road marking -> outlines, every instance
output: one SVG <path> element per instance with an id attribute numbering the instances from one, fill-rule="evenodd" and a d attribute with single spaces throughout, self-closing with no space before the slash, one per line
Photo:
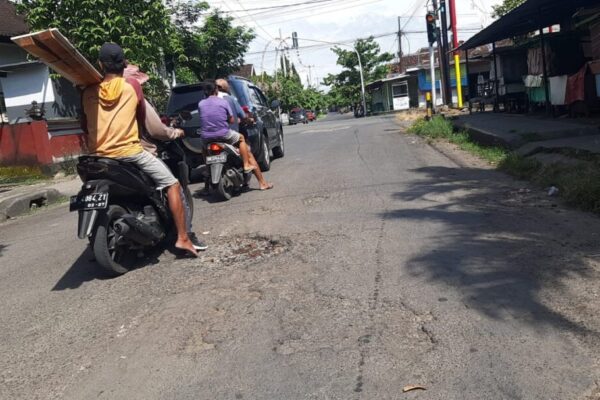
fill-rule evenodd
<path id="1" fill-rule="evenodd" d="M 327 129 L 318 129 L 302 131 L 301 133 L 313 133 L 326 132 L 330 132 L 347 129 L 351 127 L 349 126 L 342 126 L 333 128 Z"/>

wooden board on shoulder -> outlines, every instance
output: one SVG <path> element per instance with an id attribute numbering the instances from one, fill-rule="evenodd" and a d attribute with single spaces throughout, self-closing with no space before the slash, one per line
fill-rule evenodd
<path id="1" fill-rule="evenodd" d="M 56 28 L 14 37 L 10 39 L 30 54 L 38 58 L 49 67 L 77 86 L 87 86 L 101 82 L 102 76 L 98 71 Z"/>

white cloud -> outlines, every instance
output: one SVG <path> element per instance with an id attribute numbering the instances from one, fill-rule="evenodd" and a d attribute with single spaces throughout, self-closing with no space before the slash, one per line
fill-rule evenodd
<path id="1" fill-rule="evenodd" d="M 402 43 L 404 54 L 426 45 L 426 34 L 421 32 L 425 29 L 424 17 L 426 0 L 332 0 L 290 8 L 266 10 L 254 10 L 260 8 L 305 2 L 310 0 L 260 0 L 256 1 L 244 0 L 217 0 L 208 2 L 214 7 L 218 7 L 225 11 L 236 11 L 230 14 L 236 18 L 236 23 L 252 27 L 258 35 L 251 45 L 246 61 L 254 64 L 257 70 L 263 69 L 269 72 L 274 70 L 276 59 L 273 42 L 269 45 L 262 64 L 262 53 L 268 41 L 278 37 L 280 28 L 283 37 L 289 37 L 294 31 L 302 38 L 336 42 L 398 31 L 398 16 L 401 16 L 402 28 L 407 32 L 403 38 Z M 492 22 L 490 15 L 492 6 L 498 3 L 502 0 L 456 0 L 458 17 L 459 39 L 466 40 L 480 28 Z M 336 56 L 327 48 L 306 48 L 298 51 L 288 50 L 305 83 L 307 81 L 308 65 L 313 65 L 312 72 L 313 83 L 330 73 L 337 73 L 341 69 L 336 64 Z M 383 51 L 398 52 L 397 36 L 391 35 L 377 39 Z M 300 38 L 300 47 L 310 46 L 315 44 Z M 244 12 L 243 9 L 256 11 Z M 253 18 L 247 15 L 254 14 Z"/>

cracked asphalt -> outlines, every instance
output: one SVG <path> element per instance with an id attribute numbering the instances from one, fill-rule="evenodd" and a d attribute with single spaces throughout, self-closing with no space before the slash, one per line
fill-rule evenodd
<path id="1" fill-rule="evenodd" d="M 515 181 L 447 148 L 443 154 L 419 139 L 402 133 L 392 117 L 352 118 L 335 116 L 309 125 L 286 128 L 286 158 L 275 161 L 268 177 L 276 187 L 267 193 L 255 190 L 221 204 L 202 198 L 195 199 L 195 228 L 211 247 L 199 260 L 179 259 L 167 251 L 149 258 L 147 266 L 115 279 L 107 279 L 93 261 L 84 241 L 76 240 L 76 217 L 62 205 L 0 225 L 0 399 L 307 399 L 599 399 L 600 265 L 599 218 L 569 209 L 529 184 Z M 406 385 L 423 385 L 427 391 L 402 392 Z"/>

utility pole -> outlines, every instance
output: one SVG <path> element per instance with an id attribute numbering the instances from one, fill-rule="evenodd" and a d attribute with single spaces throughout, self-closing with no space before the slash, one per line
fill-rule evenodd
<path id="1" fill-rule="evenodd" d="M 401 22 L 401 18 L 402 17 L 398 16 L 398 47 L 399 67 L 399 72 L 403 74 L 403 60 L 402 41 L 402 33 Z"/>
<path id="2" fill-rule="evenodd" d="M 457 89 L 457 102 L 458 108 L 462 109 L 463 105 L 462 92 L 462 84 L 460 62 L 460 56 L 459 51 L 455 51 L 454 54 L 455 71 L 456 75 Z M 453 44 L 453 48 L 456 49 L 459 45 L 457 31 L 457 23 L 456 0 L 449 0 L 450 13 L 451 19 L 451 24 Z"/>
<path id="3" fill-rule="evenodd" d="M 284 75 L 284 77 L 287 77 L 287 63 L 286 54 L 285 50 L 282 50 L 282 60 Z M 279 29 L 279 33 L 280 43 L 283 44 L 283 40 L 282 33 L 281 29 Z"/>
<path id="4" fill-rule="evenodd" d="M 447 15 L 446 0 L 440 0 L 440 12 L 441 24 L 442 56 L 440 60 L 440 63 L 442 67 L 443 75 L 444 97 L 444 102 L 447 106 L 452 104 L 452 93 L 451 89 L 449 69 L 448 54 L 448 34 Z"/>

